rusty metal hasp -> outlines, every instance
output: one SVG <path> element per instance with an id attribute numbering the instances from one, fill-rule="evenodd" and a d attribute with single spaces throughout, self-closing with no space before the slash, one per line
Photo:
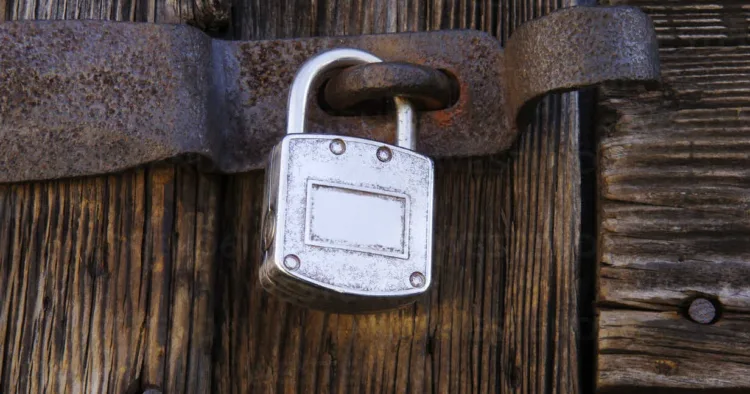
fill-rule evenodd
<path id="1" fill-rule="evenodd" d="M 359 48 L 373 53 L 390 64 L 336 74 L 324 94 L 335 109 L 345 107 L 347 102 L 390 94 L 414 95 L 423 109 L 444 108 L 420 113 L 419 152 L 435 157 L 482 155 L 499 152 L 511 146 L 518 132 L 517 120 L 536 99 L 549 92 L 564 91 L 608 81 L 659 81 L 658 47 L 650 18 L 633 7 L 581 7 L 562 10 L 519 27 L 503 50 L 497 40 L 478 31 L 448 31 L 243 42 L 214 40 L 196 29 L 186 26 L 84 21 L 48 21 L 0 23 L 0 183 L 107 173 L 175 156 L 197 156 L 207 159 L 213 171 L 231 173 L 261 168 L 270 149 L 284 136 L 288 91 L 296 71 L 303 62 L 318 52 L 337 47 Z M 386 140 L 396 132 L 389 115 L 333 116 L 315 104 L 308 111 L 308 131 Z M 458 97 L 446 97 L 446 79 L 429 70 L 438 70 L 452 80 Z M 443 93 L 432 100 L 423 86 L 434 86 Z M 363 84 L 363 75 L 380 75 L 381 80 Z M 400 62 L 411 64 L 394 73 Z M 414 85 L 404 78 L 415 78 Z"/>

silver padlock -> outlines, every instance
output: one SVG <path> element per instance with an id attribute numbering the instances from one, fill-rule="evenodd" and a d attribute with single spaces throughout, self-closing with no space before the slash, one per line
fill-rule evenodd
<path id="1" fill-rule="evenodd" d="M 262 231 L 264 258 L 260 271 L 260 282 L 266 290 L 291 302 L 313 308 L 345 313 L 357 313 L 389 309 L 408 304 L 427 291 L 431 283 L 434 181 L 434 166 L 431 159 L 415 152 L 416 120 L 413 108 L 406 99 L 395 97 L 397 116 L 397 146 L 360 138 L 304 133 L 306 102 L 322 73 L 337 68 L 382 60 L 371 54 L 356 49 L 335 49 L 310 58 L 297 73 L 289 95 L 287 136 L 271 151 L 266 170 L 266 190 Z"/>

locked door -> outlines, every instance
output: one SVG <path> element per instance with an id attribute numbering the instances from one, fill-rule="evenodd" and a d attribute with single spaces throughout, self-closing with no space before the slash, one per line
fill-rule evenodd
<path id="1" fill-rule="evenodd" d="M 578 94 L 568 92 L 543 99 L 515 143 L 505 152 L 477 158 L 441 159 L 435 163 L 435 209 L 430 290 L 413 305 L 400 310 L 354 316 L 304 309 L 264 293 L 258 281 L 262 259 L 264 173 L 259 170 L 220 176 L 201 159 L 159 151 L 159 137 L 145 147 L 171 159 L 112 174 L 60 180 L 1 184 L 0 192 L 0 392 L 300 392 L 575 392 L 579 391 L 577 273 L 580 212 L 578 142 L 580 122 Z M 528 1 L 370 2 L 298 1 L 215 3 L 191 2 L 124 3 L 101 0 L 89 2 L 12 0 L 0 3 L 0 19 L 103 19 L 197 26 L 216 38 L 250 40 L 448 29 L 480 29 L 505 42 L 518 25 L 574 2 Z M 131 38 L 158 55 L 145 57 L 108 48 L 132 73 L 125 73 L 100 58 L 67 59 L 71 50 L 123 38 L 104 33 L 70 29 L 49 39 L 60 52 L 38 53 L 42 35 L 23 35 L 35 68 L 27 75 L 3 75 L 9 82 L 22 77 L 40 84 L 21 87 L 0 103 L 8 113 L 35 122 L 29 131 L 49 127 L 45 119 L 26 115 L 46 100 L 66 100 L 67 85 L 45 66 L 52 60 L 64 65 L 83 64 L 92 69 L 75 86 L 110 84 L 114 100 L 90 106 L 63 106 L 44 116 L 107 122 L 140 103 L 121 93 L 127 89 L 161 98 L 143 113 L 170 115 L 142 128 L 156 135 L 173 124 L 209 122 L 220 125 L 238 120 L 196 116 L 211 112 L 190 100 L 206 95 L 214 106 L 217 92 L 189 91 L 174 95 L 174 85 L 154 86 L 153 81 L 174 78 L 187 85 L 217 78 L 235 72 L 247 91 L 261 91 L 268 86 L 246 81 L 277 81 L 273 70 L 253 80 L 216 51 L 203 66 L 187 70 L 182 63 L 169 63 L 169 39 L 180 27 L 162 26 Z M 64 151 L 59 161 L 95 166 L 113 159 L 100 151 L 88 157 Z M 207 48 L 230 47 L 202 36 L 177 54 L 188 59 Z M 362 119 L 383 115 L 370 106 L 346 115 L 325 107 L 324 97 L 319 111 Z M 461 48 L 472 56 L 470 66 L 488 55 L 479 38 Z M 271 61 L 280 54 L 236 45 L 243 56 Z M 187 127 L 191 143 L 225 147 L 233 141 L 214 141 Z M 66 141 L 80 139 L 81 125 L 71 121 L 62 125 Z M 453 118 L 435 111 L 430 120 L 449 129 Z M 17 160 L 45 155 L 27 148 L 11 152 Z M 497 86 L 499 78 L 475 78 L 474 86 Z M 174 64 L 156 76 L 148 65 Z M 239 106 L 249 104 L 234 97 L 222 105 Z M 179 108 L 166 97 L 178 97 L 189 109 Z M 488 124 L 509 136 L 506 124 Z M 112 152 L 120 153 L 121 140 L 112 142 Z M 485 96 L 502 101 L 489 87 Z M 0 93 L 14 89 L 4 80 Z M 140 119 L 121 120 L 125 128 Z M 11 59 L 0 70 L 14 69 Z M 518 106 L 536 93 L 532 88 Z M 484 99 L 477 106 L 497 105 Z"/>

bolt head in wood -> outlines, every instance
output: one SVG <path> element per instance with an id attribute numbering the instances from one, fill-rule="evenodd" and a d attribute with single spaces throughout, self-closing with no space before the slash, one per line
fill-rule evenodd
<path id="1" fill-rule="evenodd" d="M 692 300 L 688 309 L 688 314 L 691 320 L 700 324 L 711 324 L 716 320 L 717 314 L 717 309 L 715 304 L 711 300 L 700 297 Z"/>

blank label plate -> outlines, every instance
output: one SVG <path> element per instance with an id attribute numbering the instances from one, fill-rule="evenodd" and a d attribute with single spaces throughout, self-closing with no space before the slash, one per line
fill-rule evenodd
<path id="1" fill-rule="evenodd" d="M 408 258 L 409 199 L 407 195 L 379 190 L 308 180 L 305 239 L 306 244 L 315 246 L 336 248 L 402 258 Z"/>

